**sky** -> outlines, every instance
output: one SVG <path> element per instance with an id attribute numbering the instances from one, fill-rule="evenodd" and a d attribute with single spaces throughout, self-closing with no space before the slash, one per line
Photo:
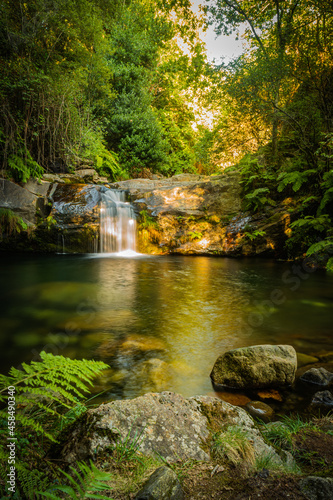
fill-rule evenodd
<path id="1" fill-rule="evenodd" d="M 240 55 L 242 51 L 242 41 L 240 40 L 236 41 L 235 36 L 227 36 L 221 35 L 217 37 L 212 26 L 209 26 L 207 31 L 202 34 L 202 38 L 206 45 L 208 59 L 212 62 L 215 58 L 215 61 L 217 63 L 221 62 L 221 58 L 224 58 L 225 62 L 229 61 L 234 57 Z M 204 0 L 191 0 L 192 6 L 194 12 L 198 12 L 199 8 L 199 5 L 207 5 Z"/>

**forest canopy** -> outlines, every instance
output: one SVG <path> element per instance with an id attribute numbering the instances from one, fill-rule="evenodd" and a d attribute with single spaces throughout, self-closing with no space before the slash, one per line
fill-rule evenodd
<path id="1" fill-rule="evenodd" d="M 2 174 L 22 183 L 31 176 L 38 177 L 45 171 L 70 171 L 80 166 L 92 166 L 112 180 L 158 174 L 169 176 L 184 172 L 213 174 L 243 159 L 240 168 L 250 170 L 248 189 L 268 189 L 266 200 L 312 188 L 312 202 L 321 211 L 329 207 L 333 199 L 333 176 L 331 170 L 333 135 L 333 41 L 333 6 L 329 0 L 264 0 L 258 3 L 251 0 L 203 0 L 201 10 L 194 14 L 189 0 L 18 0 L 2 0 L 0 6 L 0 157 Z M 244 52 L 228 63 L 209 63 L 200 35 L 209 22 L 219 34 L 243 32 Z"/>

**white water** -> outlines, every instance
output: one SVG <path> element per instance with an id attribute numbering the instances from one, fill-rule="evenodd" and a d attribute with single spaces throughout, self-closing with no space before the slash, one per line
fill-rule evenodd
<path id="1" fill-rule="evenodd" d="M 132 254 L 136 254 L 136 224 L 135 215 L 130 203 L 125 201 L 125 192 L 111 189 L 101 194 L 100 219 L 100 253 Z"/>

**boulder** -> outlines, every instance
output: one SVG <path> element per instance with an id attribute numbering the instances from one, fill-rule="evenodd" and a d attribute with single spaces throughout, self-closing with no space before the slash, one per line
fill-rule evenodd
<path id="1" fill-rule="evenodd" d="M 0 179 L 0 208 L 7 208 L 11 210 L 26 221 L 35 224 L 36 222 L 36 207 L 38 196 L 18 185 L 6 179 Z"/>
<path id="2" fill-rule="evenodd" d="M 333 479 L 314 476 L 309 476 L 300 481 L 300 486 L 303 493 L 307 499 L 312 500 L 328 500 L 333 498 Z"/>
<path id="3" fill-rule="evenodd" d="M 187 399 L 180 395 L 170 392 L 161 393 L 149 393 L 135 399 L 114 401 L 90 410 L 78 421 L 74 424 L 72 430 L 66 433 L 65 443 L 60 456 L 66 461 L 70 463 L 93 457 L 107 449 L 109 453 L 116 441 L 126 442 L 132 446 L 137 446 L 139 452 L 149 456 L 159 455 L 169 462 L 175 462 L 181 460 L 191 460 L 209 461 L 212 435 L 227 426 L 240 426 L 247 436 L 253 448 L 254 457 L 273 456 L 278 464 L 283 463 L 273 448 L 266 443 L 251 417 L 243 409 L 231 405 L 217 398 L 206 396 L 198 396 Z"/>
<path id="4" fill-rule="evenodd" d="M 301 381 L 305 383 L 317 385 L 324 387 L 328 387 L 333 381 L 333 373 L 329 372 L 329 371 L 322 367 L 320 368 L 312 368 L 306 371 L 300 378 Z"/>
<path id="5" fill-rule="evenodd" d="M 134 498 L 134 500 L 183 500 L 183 495 L 182 488 L 176 473 L 171 469 L 165 466 L 163 466 L 155 470 L 143 487 Z"/>
<path id="6" fill-rule="evenodd" d="M 251 389 L 273 387 L 289 386 L 294 382 L 297 366 L 296 351 L 292 346 L 286 345 L 259 345 L 257 346 L 245 347 L 232 350 L 225 353 L 218 358 L 210 375 L 215 388 L 221 386 L 239 389 Z"/>

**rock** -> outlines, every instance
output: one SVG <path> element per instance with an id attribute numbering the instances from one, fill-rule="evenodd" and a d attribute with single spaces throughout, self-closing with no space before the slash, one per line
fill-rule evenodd
<path id="1" fill-rule="evenodd" d="M 283 397 L 282 396 L 277 390 L 273 389 L 268 389 L 270 390 L 260 390 L 256 391 L 257 394 L 261 399 L 278 401 L 282 402 L 283 401 Z"/>
<path id="2" fill-rule="evenodd" d="M 5 179 L 0 179 L 0 208 L 7 208 L 11 210 L 26 221 L 36 224 L 36 207 L 38 196 L 18 185 Z"/>
<path id="3" fill-rule="evenodd" d="M 72 224 L 76 225 L 99 221 L 99 203 L 101 198 L 98 186 L 81 184 L 58 184 L 52 196 L 53 198 L 53 205 L 51 214 L 59 224 Z"/>
<path id="4" fill-rule="evenodd" d="M 274 410 L 268 405 L 262 402 L 258 401 L 252 401 L 248 403 L 247 403 L 245 407 L 247 409 L 251 416 L 258 418 L 259 418 L 265 422 L 268 422 L 274 415 Z"/>
<path id="5" fill-rule="evenodd" d="M 149 393 L 135 399 L 114 401 L 102 405 L 95 409 L 89 410 L 79 421 L 75 423 L 71 432 L 66 434 L 66 443 L 62 450 L 61 455 L 64 460 L 70 463 L 92 457 L 106 449 L 110 450 L 114 442 L 120 439 L 123 443 L 127 439 L 129 444 L 137 440 L 138 451 L 149 456 L 159 455 L 169 462 L 174 462 L 180 460 L 194 460 L 209 461 L 212 435 L 226 426 L 240 426 L 247 435 L 252 447 L 255 457 L 264 456 L 273 456 L 279 464 L 283 463 L 273 448 L 267 444 L 250 416 L 243 409 L 231 405 L 217 398 L 205 396 L 192 397 L 187 399 L 180 395 L 169 392 L 161 393 Z"/>
<path id="6" fill-rule="evenodd" d="M 212 395 L 221 399 L 224 401 L 236 406 L 244 406 L 251 401 L 250 398 L 243 394 L 236 392 L 222 391 L 224 392 L 216 392 L 212 393 Z"/>
<path id="7" fill-rule="evenodd" d="M 311 404 L 318 405 L 329 406 L 333 406 L 333 395 L 330 391 L 326 390 L 327 391 L 316 392 L 313 397 L 311 403 Z"/>
<path id="8" fill-rule="evenodd" d="M 82 169 L 76 170 L 76 175 L 83 179 L 84 182 L 86 183 L 95 182 L 93 181 L 99 178 L 99 176 L 95 169 L 91 168 L 86 168 Z"/>
<path id="9" fill-rule="evenodd" d="M 170 366 L 166 362 L 162 360 L 157 358 L 153 358 L 143 362 L 139 366 L 134 376 L 137 381 L 137 378 L 141 379 L 143 388 L 145 392 L 152 391 L 161 392 L 167 390 L 170 386 L 172 376 L 172 372 Z"/>
<path id="10" fill-rule="evenodd" d="M 325 478 L 314 476 L 308 476 L 308 477 L 300 481 L 300 486 L 302 491 L 306 497 L 310 500 L 328 500 L 333 498 L 333 478 Z"/>
<path id="11" fill-rule="evenodd" d="M 257 346 L 245 347 L 229 351 L 219 357 L 215 363 L 210 376 L 215 387 L 222 386 L 241 389 L 242 388 L 252 389 L 259 388 L 288 386 L 293 383 L 297 366 L 296 352 L 292 346 L 284 345 L 259 345 Z"/>
<path id="12" fill-rule="evenodd" d="M 150 477 L 143 487 L 134 498 L 136 500 L 183 500 L 183 494 L 181 485 L 175 472 L 166 466 L 162 466 L 156 470 Z"/>
<path id="13" fill-rule="evenodd" d="M 51 184 L 52 183 L 43 180 L 39 181 L 35 179 L 30 178 L 24 186 L 24 190 L 25 189 L 31 193 L 39 196 L 46 197 L 50 188 Z"/>
<path id="14" fill-rule="evenodd" d="M 325 368 L 321 367 L 322 368 L 312 368 L 304 373 L 300 378 L 301 381 L 306 383 L 308 384 L 312 384 L 319 385 L 323 387 L 327 387 L 332 383 L 333 379 L 333 373 L 329 372 Z"/>
<path id="15" fill-rule="evenodd" d="M 318 362 L 318 358 L 312 356 L 297 352 L 297 364 L 298 368 L 311 364 Z"/>

